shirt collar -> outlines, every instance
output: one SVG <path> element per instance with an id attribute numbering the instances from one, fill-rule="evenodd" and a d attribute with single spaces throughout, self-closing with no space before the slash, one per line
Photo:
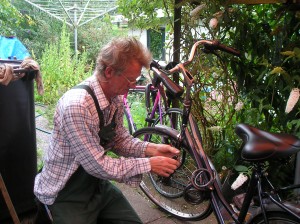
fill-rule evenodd
<path id="1" fill-rule="evenodd" d="M 101 109 L 103 110 L 108 107 L 110 106 L 110 102 L 106 99 L 105 95 L 99 81 L 97 78 L 96 74 L 93 74 L 90 78 L 90 86 L 93 90 L 99 103 Z"/>

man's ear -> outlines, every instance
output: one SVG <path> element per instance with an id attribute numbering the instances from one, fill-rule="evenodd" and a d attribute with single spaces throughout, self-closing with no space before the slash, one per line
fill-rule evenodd
<path id="1" fill-rule="evenodd" d="M 113 75 L 112 72 L 113 74 L 113 69 L 109 66 L 108 65 L 105 69 L 104 73 L 106 78 L 106 79 L 110 79 Z"/>

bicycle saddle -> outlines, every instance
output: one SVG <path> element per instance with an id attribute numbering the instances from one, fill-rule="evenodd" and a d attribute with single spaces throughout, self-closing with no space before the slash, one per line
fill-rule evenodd
<path id="1" fill-rule="evenodd" d="M 264 131 L 246 124 L 238 124 L 235 130 L 237 134 L 243 141 L 241 156 L 244 160 L 251 161 L 262 161 L 267 160 L 273 158 L 277 158 L 286 157 L 291 155 L 300 151 L 300 139 L 293 135 L 289 134 L 277 134 Z"/>

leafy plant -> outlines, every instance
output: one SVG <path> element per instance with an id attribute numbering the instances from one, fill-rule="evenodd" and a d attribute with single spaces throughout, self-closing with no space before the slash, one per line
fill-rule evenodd
<path id="1" fill-rule="evenodd" d="M 2 0 L 0 3 L 0 25 L 1 29 L 0 31 L 0 35 L 7 36 L 15 36 L 16 34 L 16 30 L 18 30 L 21 26 L 22 22 L 25 23 L 31 24 L 32 22 L 31 18 L 29 17 L 24 16 L 12 5 L 11 4 L 9 0 Z"/>
<path id="2" fill-rule="evenodd" d="M 151 53 L 152 51 L 153 58 L 157 59 L 158 60 L 163 60 L 164 58 L 164 52 L 163 45 L 164 43 L 162 42 L 164 38 L 163 39 L 164 32 L 161 30 L 158 31 L 154 30 L 149 30 L 149 34 L 148 38 L 150 39 L 150 46 L 149 46 Z"/>
<path id="3" fill-rule="evenodd" d="M 166 39 L 172 42 L 173 26 L 173 12 L 175 8 L 181 8 L 181 36 L 180 52 L 182 61 L 186 60 L 194 42 L 199 39 L 218 39 L 224 44 L 235 47 L 242 53 L 240 58 L 221 53 L 219 57 L 207 55 L 200 51 L 197 52 L 197 58 L 189 68 L 195 79 L 193 113 L 198 121 L 206 151 L 213 159 L 219 171 L 224 164 L 231 169 L 239 155 L 240 140 L 233 131 L 237 123 L 246 123 L 270 131 L 292 133 L 299 135 L 299 107 L 295 107 L 293 111 L 287 115 L 284 110 L 291 89 L 299 87 L 299 72 L 300 66 L 298 53 L 299 45 L 299 11 L 292 10 L 293 5 L 273 4 L 250 5 L 244 4 L 227 5 L 224 1 L 217 0 L 189 1 L 182 1 L 174 6 L 174 1 L 161 0 L 141 2 L 135 1 L 119 0 L 121 10 L 128 19 L 138 27 L 142 27 L 146 29 L 158 27 L 158 19 L 153 19 L 150 12 L 161 8 L 165 13 L 164 21 L 171 37 Z M 143 24 L 142 20 L 147 21 L 147 24 Z"/>
<path id="4" fill-rule="evenodd" d="M 134 92 L 128 94 L 127 99 L 130 106 L 131 113 L 133 120 L 136 125 L 137 129 L 144 127 L 146 122 L 145 121 L 146 115 L 147 117 L 147 112 L 145 106 L 145 102 L 144 93 L 134 93 Z"/>
<path id="5" fill-rule="evenodd" d="M 67 27 L 63 26 L 61 36 L 58 44 L 51 44 L 47 45 L 40 61 L 41 71 L 43 75 L 43 79 L 44 87 L 45 92 L 43 96 L 36 95 L 36 101 L 39 101 L 47 105 L 55 104 L 62 94 L 80 82 L 85 78 L 91 75 L 91 71 L 92 65 L 87 68 L 87 55 L 84 51 L 78 58 L 74 57 L 70 45 L 69 34 L 66 33 L 66 28 Z"/>
<path id="6" fill-rule="evenodd" d="M 97 56 L 100 49 L 108 42 L 115 37 L 127 36 L 129 30 L 125 28 L 119 28 L 115 25 L 110 22 L 110 17 L 108 14 L 105 18 L 101 19 L 97 19 L 85 25 L 78 30 L 78 48 L 80 52 L 86 52 L 89 63 L 94 62 Z"/>

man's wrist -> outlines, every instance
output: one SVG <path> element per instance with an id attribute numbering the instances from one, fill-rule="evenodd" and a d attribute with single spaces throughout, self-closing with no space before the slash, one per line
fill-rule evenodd
<path id="1" fill-rule="evenodd" d="M 154 156 L 156 151 L 157 145 L 152 143 L 149 143 L 147 146 L 146 151 L 145 149 L 145 154 L 147 157 L 151 157 Z"/>

